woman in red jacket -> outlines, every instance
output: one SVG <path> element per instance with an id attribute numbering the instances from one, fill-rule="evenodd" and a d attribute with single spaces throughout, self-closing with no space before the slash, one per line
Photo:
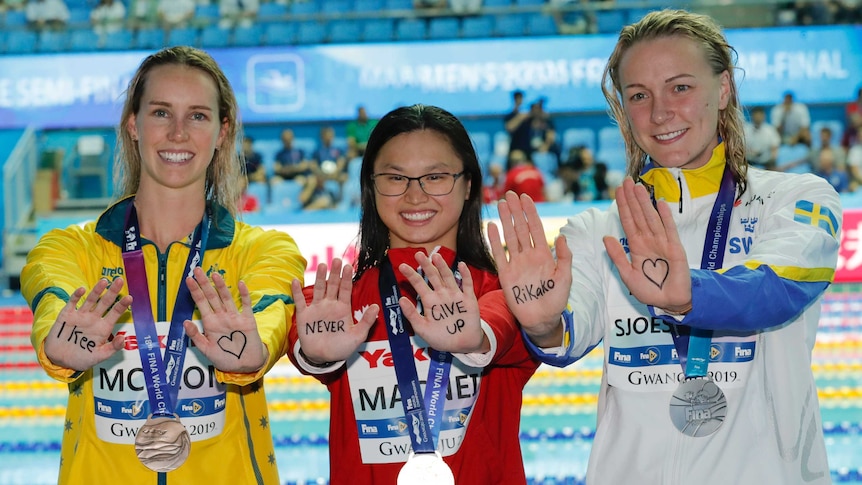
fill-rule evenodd
<path id="1" fill-rule="evenodd" d="M 290 331 L 288 357 L 304 372 L 318 378 L 331 391 L 330 474 L 331 484 L 447 483 L 470 484 L 526 483 L 518 435 L 522 389 L 537 367 L 522 342 L 519 328 L 507 307 L 481 227 L 481 170 L 467 132 L 456 116 L 438 107 L 416 105 L 396 109 L 381 119 L 368 140 L 361 171 L 362 206 L 359 256 L 355 270 L 334 259 L 331 268 L 319 264 L 315 284 L 305 289 L 307 303 L 298 298 L 296 320 Z M 302 291 L 299 281 L 293 281 L 294 295 Z"/>

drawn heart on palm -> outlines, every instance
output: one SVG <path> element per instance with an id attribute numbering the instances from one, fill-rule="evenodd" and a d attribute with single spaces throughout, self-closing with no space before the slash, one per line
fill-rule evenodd
<path id="1" fill-rule="evenodd" d="M 244 350 L 247 339 L 243 332 L 239 331 L 234 331 L 228 336 L 223 336 L 218 339 L 218 346 L 224 351 L 239 358 Z"/>
<path id="2" fill-rule="evenodd" d="M 666 260 L 662 259 L 653 260 L 649 259 L 645 259 L 642 265 L 644 276 L 661 289 L 669 274 L 669 266 Z"/>

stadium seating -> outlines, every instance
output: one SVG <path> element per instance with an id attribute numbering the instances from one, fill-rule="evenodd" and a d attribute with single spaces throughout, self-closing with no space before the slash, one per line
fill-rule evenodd
<path id="1" fill-rule="evenodd" d="M 353 8 L 355 12 L 362 13 L 376 13 L 381 11 L 385 9 L 385 4 L 384 0 L 355 0 Z"/>
<path id="2" fill-rule="evenodd" d="M 405 41 L 411 41 L 424 40 L 426 37 L 426 24 L 423 19 L 409 18 L 403 18 L 398 21 L 396 28 L 396 40 Z"/>
<path id="3" fill-rule="evenodd" d="M 112 32 L 105 35 L 102 39 L 99 47 L 106 50 L 128 50 L 133 44 L 133 35 L 131 31 L 127 30 L 119 30 L 121 31 Z"/>
<path id="4" fill-rule="evenodd" d="M 562 141 L 561 145 L 563 156 L 566 157 L 571 149 L 576 146 L 581 145 L 588 147 L 595 153 L 596 147 L 596 136 L 594 131 L 590 128 L 566 128 L 562 134 Z"/>
<path id="5" fill-rule="evenodd" d="M 67 32 L 51 31 L 43 31 L 38 34 L 38 50 L 41 52 L 61 52 L 67 50 L 69 42 L 69 35 Z"/>
<path id="6" fill-rule="evenodd" d="M 6 43 L 6 52 L 10 54 L 27 54 L 35 52 L 38 38 L 35 32 L 23 30 L 14 30 L 8 32 L 8 35 Z"/>
<path id="7" fill-rule="evenodd" d="M 260 21 L 267 22 L 282 19 L 288 14 L 288 7 L 284 4 L 276 2 L 269 2 L 260 4 L 258 12 L 258 18 Z"/>
<path id="8" fill-rule="evenodd" d="M 94 51 L 98 49 L 100 45 L 100 41 L 98 35 L 91 30 L 87 29 L 88 30 L 73 30 L 70 35 L 70 50 L 77 52 L 83 52 Z"/>
<path id="9" fill-rule="evenodd" d="M 230 30 L 221 28 L 216 24 L 211 24 L 201 29 L 200 36 L 200 45 L 204 48 L 214 48 L 225 47 L 229 45 L 231 32 Z"/>
<path id="10" fill-rule="evenodd" d="M 467 17 L 462 20 L 461 33 L 461 38 L 491 38 L 494 34 L 494 22 L 495 18 L 493 16 L 483 15 L 484 16 Z"/>
<path id="11" fill-rule="evenodd" d="M 524 35 L 526 28 L 526 16 L 522 14 L 507 14 L 505 15 L 496 15 L 495 20 L 494 31 L 495 35 L 503 37 L 518 36 Z"/>
<path id="12" fill-rule="evenodd" d="M 301 44 L 318 44 L 323 43 L 327 36 L 326 25 L 314 20 L 300 22 L 297 29 L 296 43 Z"/>
<path id="13" fill-rule="evenodd" d="M 207 4 L 197 4 L 195 8 L 195 22 L 203 26 L 216 24 L 220 21 L 220 16 L 218 2 L 214 2 Z"/>
<path id="14" fill-rule="evenodd" d="M 299 196 L 302 191 L 302 184 L 293 180 L 284 180 L 275 182 L 271 186 L 271 198 L 270 203 L 265 211 L 271 210 L 276 212 L 293 211 L 297 211 L 301 209 L 301 204 L 299 200 Z"/>
<path id="15" fill-rule="evenodd" d="M 263 27 L 259 24 L 254 24 L 247 27 L 238 27 L 234 29 L 232 40 L 232 45 L 240 47 L 249 47 L 261 45 L 263 34 Z"/>
<path id="16" fill-rule="evenodd" d="M 296 39 L 296 24 L 292 22 L 276 23 L 267 24 L 264 29 L 264 42 L 268 45 L 289 45 L 294 43 Z"/>
<path id="17" fill-rule="evenodd" d="M 368 19 L 363 22 L 362 33 L 362 40 L 366 42 L 388 42 L 394 40 L 394 20 L 390 18 L 376 18 L 372 19 Z"/>
<path id="18" fill-rule="evenodd" d="M 328 27 L 328 41 L 332 43 L 349 43 L 360 42 L 362 35 L 362 26 L 359 21 L 350 19 L 342 19 L 329 22 Z"/>
<path id="19" fill-rule="evenodd" d="M 142 29 L 137 32 L 134 41 L 134 47 L 141 49 L 160 49 L 164 44 L 165 37 L 163 30 L 158 28 L 152 28 L 150 29 Z"/>
<path id="20" fill-rule="evenodd" d="M 435 17 L 430 19 L 428 25 L 427 38 L 430 40 L 439 40 L 454 39 L 460 37 L 460 19 L 453 17 Z"/>
<path id="21" fill-rule="evenodd" d="M 528 14 L 527 21 L 527 33 L 532 36 L 548 36 L 557 35 L 557 28 L 553 18 L 542 13 L 537 13 L 533 14 Z"/>
<path id="22" fill-rule="evenodd" d="M 199 33 L 197 28 L 188 27 L 186 28 L 171 29 L 167 35 L 167 45 L 172 46 L 182 45 L 197 46 L 198 42 Z"/>

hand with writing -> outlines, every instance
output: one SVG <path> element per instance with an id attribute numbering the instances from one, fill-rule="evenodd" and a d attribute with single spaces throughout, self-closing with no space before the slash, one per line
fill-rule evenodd
<path id="1" fill-rule="evenodd" d="M 331 271 L 327 279 L 327 266 L 324 262 L 318 265 L 311 303 L 307 304 L 299 281 L 295 279 L 291 284 L 296 307 L 295 316 L 300 347 L 305 358 L 312 364 L 343 361 L 352 355 L 366 338 L 371 327 L 376 320 L 380 307 L 375 304 L 367 308 L 361 318 L 354 323 L 351 301 L 352 287 L 352 267 L 346 264 L 342 269 L 342 261 L 336 257 L 332 262 Z"/>
<path id="2" fill-rule="evenodd" d="M 199 331 L 196 325 L 189 319 L 184 322 L 185 331 L 195 345 L 221 372 L 244 373 L 254 373 L 261 369 L 268 361 L 269 351 L 261 341 L 253 313 L 249 289 L 242 280 L 237 285 L 241 301 L 242 311 L 237 308 L 232 295 L 223 278 L 218 272 L 212 272 L 212 283 L 200 267 L 196 267 L 193 272 L 193 277 L 187 277 L 186 281 L 192 297 L 201 315 L 203 334 Z"/>
<path id="3" fill-rule="evenodd" d="M 634 297 L 644 304 L 652 305 L 676 313 L 687 311 L 691 304 L 691 276 L 684 248 L 681 243 L 671 212 L 666 202 L 659 200 L 655 209 L 645 186 L 634 183 L 631 178 L 626 178 L 616 192 L 616 199 L 619 210 L 620 220 L 628 242 L 629 257 L 616 237 L 607 236 L 603 239 L 607 252 L 619 271 L 622 280 Z"/>
<path id="4" fill-rule="evenodd" d="M 498 267 L 498 274 L 509 308 L 533 343 L 541 347 L 555 347 L 561 345 L 563 332 L 561 316 L 567 305 L 570 287 L 572 283 L 572 255 L 563 236 L 558 236 L 555 241 L 556 260 L 547 243 L 544 229 L 535 205 L 530 197 L 509 191 L 498 205 L 500 221 L 507 248 L 504 249 L 497 226 L 493 222 L 487 227 L 492 252 Z"/>
<path id="5" fill-rule="evenodd" d="M 407 297 L 401 297 L 399 303 L 405 318 L 410 322 L 415 333 L 436 350 L 460 353 L 483 353 L 490 350 L 490 346 L 481 327 L 478 301 L 474 292 L 471 273 L 465 263 L 459 261 L 458 268 L 463 283 L 460 287 L 454 274 L 442 256 L 433 253 L 430 259 L 425 253 L 417 252 L 416 259 L 423 271 L 425 278 L 407 264 L 401 264 L 398 269 L 408 280 L 416 291 L 422 307 L 424 315 L 420 314 L 414 304 Z"/>
<path id="6" fill-rule="evenodd" d="M 115 278 L 112 283 L 105 279 L 100 279 L 78 309 L 77 304 L 86 291 L 83 287 L 77 289 L 70 297 L 68 302 L 59 314 L 44 342 L 44 353 L 52 363 L 65 368 L 83 371 L 108 358 L 124 346 L 123 338 L 113 339 L 112 332 L 118 319 L 130 306 L 132 297 L 128 295 L 116 300 L 124 284 L 123 278 Z"/>

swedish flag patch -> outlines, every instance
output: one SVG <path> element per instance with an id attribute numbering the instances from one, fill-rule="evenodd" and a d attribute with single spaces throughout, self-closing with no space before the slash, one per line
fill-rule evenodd
<path id="1" fill-rule="evenodd" d="M 839 228 L 837 219 L 830 209 L 819 204 L 804 200 L 798 200 L 795 206 L 794 215 L 794 220 L 803 224 L 817 226 L 827 231 L 832 237 L 836 237 Z"/>

